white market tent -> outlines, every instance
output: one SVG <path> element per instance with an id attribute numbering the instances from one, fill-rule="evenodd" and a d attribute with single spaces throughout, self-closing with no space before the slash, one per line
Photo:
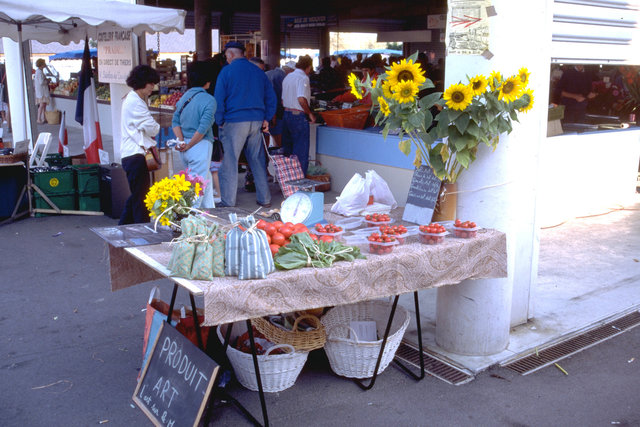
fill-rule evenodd
<path id="1" fill-rule="evenodd" d="M 18 43 L 17 49 L 6 49 L 8 79 L 19 77 L 19 86 L 9 82 L 10 99 L 13 106 L 12 124 L 14 132 L 24 130 L 24 138 L 28 137 L 26 116 L 30 116 L 31 130 L 31 141 L 34 142 L 35 112 L 31 107 L 34 103 L 28 44 L 23 42 L 29 40 L 35 40 L 43 43 L 56 42 L 67 44 L 71 42 L 78 42 L 88 37 L 97 39 L 97 32 L 115 28 L 131 30 L 140 37 L 145 32 L 160 32 L 167 33 L 173 31 L 184 32 L 184 20 L 187 13 L 183 10 L 160 8 L 108 0 L 38 0 L 14 1 L 0 0 L 0 36 L 8 38 Z M 30 83 L 26 85 L 28 102 L 24 101 L 24 89 L 26 82 Z M 12 91 L 10 86 L 21 88 Z"/>

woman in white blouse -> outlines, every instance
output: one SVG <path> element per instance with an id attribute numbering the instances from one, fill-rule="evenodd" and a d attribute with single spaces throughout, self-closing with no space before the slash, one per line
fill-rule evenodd
<path id="1" fill-rule="evenodd" d="M 149 111 L 147 101 L 159 80 L 159 76 L 156 70 L 147 65 L 139 65 L 132 69 L 125 83 L 133 89 L 127 94 L 122 105 L 121 124 L 121 145 L 120 149 L 122 166 L 126 173 L 131 192 L 131 196 L 127 200 L 118 225 L 149 222 L 149 215 L 144 203 L 144 199 L 150 188 L 151 183 L 144 155 L 144 150 L 156 145 L 154 138 L 160 130 L 160 125 L 154 120 Z"/>
<path id="2" fill-rule="evenodd" d="M 34 84 L 36 103 L 38 105 L 37 118 L 37 123 L 41 124 L 45 122 L 45 113 L 46 107 L 51 101 L 49 87 L 49 79 L 46 78 L 43 71 L 46 66 L 45 59 L 39 58 L 36 62 L 37 69 L 35 73 Z"/>

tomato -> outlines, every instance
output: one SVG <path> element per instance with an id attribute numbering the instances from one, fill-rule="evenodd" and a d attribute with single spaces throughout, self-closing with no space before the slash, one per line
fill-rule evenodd
<path id="1" fill-rule="evenodd" d="M 264 230 L 268 222 L 262 219 L 259 219 L 256 225 L 257 228 L 260 229 Z"/>
<path id="2" fill-rule="evenodd" d="M 316 241 L 318 240 L 318 236 L 315 234 L 310 233 L 310 236 L 312 240 Z"/>
<path id="3" fill-rule="evenodd" d="M 319 239 L 325 242 L 329 243 L 333 241 L 334 240 L 332 236 L 326 235 L 322 235 Z"/>
<path id="4" fill-rule="evenodd" d="M 295 234 L 302 232 L 307 232 L 308 230 L 307 226 L 301 223 L 297 223 L 299 224 L 295 224 L 293 228 Z"/>
<path id="5" fill-rule="evenodd" d="M 273 236 L 277 231 L 276 225 L 272 223 L 266 225 L 264 230 L 268 235 Z"/>
<path id="6" fill-rule="evenodd" d="M 280 229 L 279 228 L 283 225 L 282 221 L 277 220 L 277 221 L 272 222 L 272 224 L 276 227 L 276 231 Z"/>
<path id="7" fill-rule="evenodd" d="M 277 232 L 272 235 L 272 240 L 273 244 L 276 244 L 280 246 L 283 246 L 285 241 L 285 236 L 281 233 Z"/>
<path id="8" fill-rule="evenodd" d="M 291 226 L 285 224 L 277 231 L 285 236 L 284 237 L 288 239 L 294 232 L 294 228 Z"/>
<path id="9" fill-rule="evenodd" d="M 294 224 L 290 222 L 287 222 L 283 224 L 283 226 L 287 226 L 293 228 L 294 226 Z"/>
<path id="10" fill-rule="evenodd" d="M 280 248 L 280 246 L 275 244 L 270 244 L 270 247 L 269 245 L 272 255 L 274 256 L 276 255 Z"/>
<path id="11" fill-rule="evenodd" d="M 268 244 L 271 244 L 272 243 L 271 236 L 268 234 L 266 234 L 267 238 Z"/>

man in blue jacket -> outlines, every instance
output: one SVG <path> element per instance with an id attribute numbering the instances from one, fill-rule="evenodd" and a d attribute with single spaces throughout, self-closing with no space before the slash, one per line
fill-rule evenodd
<path id="1" fill-rule="evenodd" d="M 254 175 L 257 203 L 264 207 L 270 207 L 271 199 L 267 178 L 265 151 L 263 145 L 262 132 L 268 132 L 269 122 L 275 114 L 277 102 L 274 90 L 264 72 L 244 57 L 244 47 L 241 43 L 233 41 L 225 44 L 225 55 L 229 64 L 223 68 L 218 77 L 215 89 L 215 97 L 218 107 L 215 114 L 215 120 L 220 129 L 220 136 L 224 149 L 224 156 L 220 170 L 221 206 L 235 206 L 238 182 L 238 158 L 246 142 L 245 156 Z"/>

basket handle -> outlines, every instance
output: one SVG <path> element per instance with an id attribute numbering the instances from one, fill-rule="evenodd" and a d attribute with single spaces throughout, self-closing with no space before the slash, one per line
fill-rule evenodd
<path id="1" fill-rule="evenodd" d="M 360 343 L 361 342 L 358 337 L 356 331 L 352 328 L 351 327 L 344 324 L 337 324 L 339 325 L 334 325 L 334 326 L 330 328 L 327 334 L 328 338 L 331 338 L 331 331 L 332 333 L 334 329 L 341 327 L 346 328 L 352 332 L 354 337 L 355 337 L 355 341 L 356 343 Z"/>
<path id="2" fill-rule="evenodd" d="M 278 344 L 271 347 L 266 351 L 265 356 L 271 355 L 270 354 L 271 352 L 276 349 L 285 348 L 289 349 L 289 353 L 295 353 L 295 351 L 294 347 L 289 344 Z"/>
<path id="3" fill-rule="evenodd" d="M 303 319 L 312 319 L 315 324 L 316 329 L 318 329 L 321 325 L 320 321 L 317 316 L 316 316 L 309 314 L 304 314 L 298 317 L 297 317 L 293 325 L 292 330 L 294 332 L 296 332 L 298 327 L 298 323 Z"/>

